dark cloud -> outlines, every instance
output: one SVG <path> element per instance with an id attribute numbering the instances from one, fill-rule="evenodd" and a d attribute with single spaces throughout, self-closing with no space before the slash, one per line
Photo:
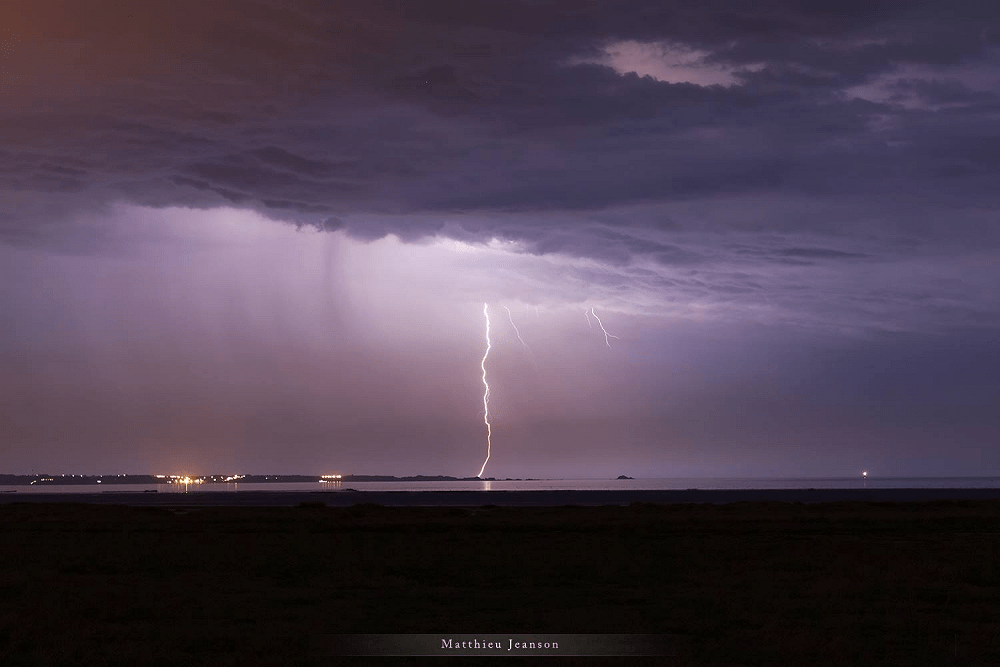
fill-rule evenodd
<path id="1" fill-rule="evenodd" d="M 778 256 L 801 258 L 828 259 L 841 259 L 862 258 L 867 256 L 861 253 L 851 253 L 825 248 L 784 248 L 777 251 Z"/>
<path id="2" fill-rule="evenodd" d="M 890 88 L 898 92 L 898 99 L 904 100 L 909 96 L 915 97 L 925 104 L 939 105 L 944 104 L 965 104 L 982 103 L 987 104 L 997 101 L 997 96 L 989 91 L 975 91 L 962 82 L 957 80 L 925 79 L 910 78 L 897 80 Z"/>
<path id="3" fill-rule="evenodd" d="M 73 195 L 81 208 L 120 200 L 155 206 L 233 204 L 316 224 L 334 211 L 359 238 L 394 231 L 413 239 L 423 231 L 404 216 L 393 217 L 393 225 L 360 229 L 359 214 L 513 210 L 607 210 L 634 203 L 771 193 L 872 201 L 897 220 L 911 213 L 910 198 L 944 209 L 959 199 L 978 207 L 996 207 L 996 190 L 982 185 L 996 170 L 997 110 L 988 75 L 979 88 L 952 78 L 964 66 L 997 72 L 990 40 L 996 13 L 975 3 L 928 4 L 886 3 L 875 12 L 868 4 L 765 2 L 744 11 L 725 3 L 506 3 L 502 10 L 477 3 L 432 2 L 355 6 L 350 3 L 188 2 L 123 8 L 116 2 L 76 3 L 53 1 L 7 5 L 16 53 L 10 60 L 25 80 L 4 90 L 0 184 L 7 191 Z M 703 52 L 707 67 L 744 67 L 737 85 L 723 87 L 659 81 L 595 64 L 573 64 L 620 40 L 679 44 Z M 851 86 L 870 85 L 906 64 L 951 69 L 936 76 L 888 81 L 885 99 L 854 99 Z M 31 206 L 5 198 L 3 235 L 14 240 L 39 222 Z M 899 104 L 900 96 L 958 107 L 928 114 Z M 950 126 L 965 124 L 972 146 L 956 140 Z M 808 221 L 815 231 L 838 225 L 833 217 Z"/>
<path id="4" fill-rule="evenodd" d="M 687 286 L 695 298 L 725 299 L 727 294 L 759 293 L 800 314 L 813 308 L 794 289 L 819 289 L 828 307 L 858 314 L 866 297 L 902 311 L 917 301 L 914 294 L 873 296 L 870 287 L 796 271 L 842 271 L 838 280 L 864 269 L 887 281 L 906 261 L 958 268 L 965 253 L 997 253 L 1000 149 L 995 8 L 981 3 L 812 3 L 772 0 L 741 9 L 728 2 L 516 2 L 497 5 L 437 0 L 407 3 L 197 2 L 127 6 L 106 0 L 85 4 L 44 0 L 4 5 L 4 24 L 15 35 L 5 69 L 18 74 L 3 88 L 0 122 L 0 238 L 11 244 L 95 249 L 104 236 L 81 234 L 71 220 L 98 214 L 116 203 L 203 208 L 233 205 L 300 226 L 344 231 L 365 241 L 393 234 L 410 243 L 441 234 L 465 241 L 509 240 L 528 253 L 598 260 L 648 287 Z M 643 44 L 660 69 L 607 56 L 627 42 Z M 951 300 L 924 309 L 947 318 L 950 308 L 964 309 L 963 323 L 979 305 Z M 730 77 L 726 85 L 698 79 L 700 71 Z M 675 51 L 685 58 L 683 75 L 671 69 Z M 914 293 L 935 290 L 912 279 Z M 678 274 L 685 269 L 703 270 L 697 279 Z"/>

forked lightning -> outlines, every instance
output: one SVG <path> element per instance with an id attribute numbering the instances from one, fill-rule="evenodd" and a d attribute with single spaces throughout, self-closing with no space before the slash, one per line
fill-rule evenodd
<path id="1" fill-rule="evenodd" d="M 618 339 L 619 337 L 615 335 L 608 333 L 604 327 L 600 319 L 596 314 L 596 313 L 592 307 L 590 313 L 595 318 L 603 332 L 605 336 L 606 341 L 606 345 L 610 348 L 609 338 L 613 338 Z"/>
<path id="2" fill-rule="evenodd" d="M 508 313 L 509 320 L 516 333 L 518 339 L 521 343 L 523 347 L 530 350 L 529 346 L 526 343 L 521 336 L 519 331 L 516 325 L 513 321 L 510 309 L 504 305 L 503 307 Z"/>
<path id="3" fill-rule="evenodd" d="M 481 478 L 490 457 L 491 443 L 491 427 L 488 416 L 489 384 L 488 386 L 485 364 L 491 348 L 490 335 L 490 320 L 488 312 L 488 304 L 484 302 L 484 314 L 486 321 L 486 350 L 481 362 L 482 375 L 482 379 L 485 389 L 483 398 L 484 410 L 484 422 L 487 428 L 487 455 L 477 476 Z"/>

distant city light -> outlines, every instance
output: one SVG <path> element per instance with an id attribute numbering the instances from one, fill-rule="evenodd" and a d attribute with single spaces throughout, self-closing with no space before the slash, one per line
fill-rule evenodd
<path id="1" fill-rule="evenodd" d="M 186 476 L 170 475 L 171 483 L 188 485 L 195 484 L 203 484 L 205 480 L 202 478 L 191 478 L 190 476 Z"/>

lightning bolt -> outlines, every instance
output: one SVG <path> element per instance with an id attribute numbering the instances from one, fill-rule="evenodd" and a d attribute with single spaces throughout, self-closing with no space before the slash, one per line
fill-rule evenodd
<path id="1" fill-rule="evenodd" d="M 592 323 L 590 318 L 590 314 L 587 309 L 584 309 L 583 313 L 584 312 L 588 322 L 588 327 L 592 329 Z"/>
<path id="2" fill-rule="evenodd" d="M 481 362 L 482 375 L 482 379 L 485 389 L 483 398 L 484 410 L 484 422 L 487 428 L 487 456 L 477 477 L 481 477 L 490 458 L 491 444 L 491 426 L 488 417 L 489 386 L 487 382 L 487 377 L 485 363 L 491 348 L 490 335 L 490 320 L 488 312 L 488 304 L 484 303 L 484 314 L 486 321 L 486 350 Z"/>
<path id="3" fill-rule="evenodd" d="M 594 316 L 603 332 L 605 336 L 606 341 L 606 345 L 610 348 L 609 338 L 613 338 L 617 339 L 620 337 L 608 333 L 604 327 L 600 319 L 596 314 L 593 308 L 591 308 L 590 314 Z M 588 319 L 589 322 L 589 316 Z"/>
<path id="4" fill-rule="evenodd" d="M 502 306 L 508 313 L 509 320 L 511 324 L 515 331 L 518 338 L 521 343 L 525 348 L 530 350 L 529 346 L 525 342 L 521 336 L 518 329 L 514 323 L 512 317 L 510 309 L 506 306 Z"/>

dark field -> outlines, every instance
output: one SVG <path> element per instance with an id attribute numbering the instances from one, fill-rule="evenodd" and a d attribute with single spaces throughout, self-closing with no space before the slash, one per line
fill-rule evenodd
<path id="1" fill-rule="evenodd" d="M 324 507 L 138 507 L 37 502 L 0 504 L 0 665 L 130 665 L 343 664 L 343 659 L 316 656 L 317 636 L 332 633 L 672 633 L 678 636 L 679 657 L 647 660 L 648 664 L 709 665 L 1000 665 L 1000 500 L 966 500 L 923 503 L 784 503 L 690 504 L 589 507 Z M 516 664 L 576 664 L 574 658 L 515 659 Z M 637 659 L 603 659 L 603 664 L 635 664 Z"/>

